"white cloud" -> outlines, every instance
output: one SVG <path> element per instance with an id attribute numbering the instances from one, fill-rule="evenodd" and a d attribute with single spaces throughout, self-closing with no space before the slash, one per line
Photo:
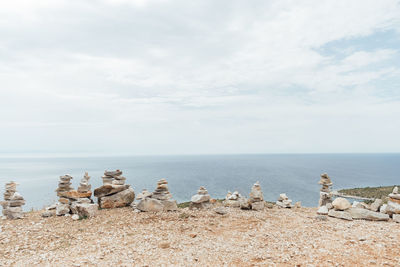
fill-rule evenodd
<path id="1" fill-rule="evenodd" d="M 0 145 L 5 151 L 44 150 L 64 151 L 76 146 L 85 151 L 106 151 L 143 154 L 162 153 L 323 152 L 343 152 L 399 151 L 394 141 L 400 132 L 399 125 L 399 92 L 390 91 L 383 97 L 377 96 L 391 84 L 395 84 L 399 73 L 399 46 L 389 45 L 386 39 L 374 42 L 367 38 L 384 31 L 393 43 L 399 40 L 400 10 L 399 1 L 256 1 L 249 3 L 241 1 L 182 1 L 108 0 L 74 2 L 70 1 L 18 1 L 4 3 L 0 12 L 0 95 L 0 129 L 5 137 Z"/>

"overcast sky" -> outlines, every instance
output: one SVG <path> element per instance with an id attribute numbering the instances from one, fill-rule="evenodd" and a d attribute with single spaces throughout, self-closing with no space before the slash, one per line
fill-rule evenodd
<path id="1" fill-rule="evenodd" d="M 144 0 L 14 0 L 0 2 L 0 153 L 163 154 L 243 153 L 400 152 L 400 0 L 278 1 L 186 0 L 178 1 Z"/>

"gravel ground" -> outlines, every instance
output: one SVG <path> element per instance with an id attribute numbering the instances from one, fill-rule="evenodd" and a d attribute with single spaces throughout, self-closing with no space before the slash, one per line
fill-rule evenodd
<path id="1" fill-rule="evenodd" d="M 0 220 L 0 266 L 7 266 L 159 266 L 311 266 L 400 266 L 400 225 L 393 222 L 345 221 L 329 217 L 326 221 L 316 219 L 316 208 L 281 209 L 275 208 L 262 211 L 245 211 L 231 208 L 226 215 L 216 214 L 213 210 L 203 211 L 190 211 L 183 208 L 176 212 L 158 213 L 135 213 L 130 207 L 111 210 L 101 210 L 96 218 L 74 221 L 69 217 L 42 218 L 39 212 L 28 212 L 25 219 L 16 221 Z"/>

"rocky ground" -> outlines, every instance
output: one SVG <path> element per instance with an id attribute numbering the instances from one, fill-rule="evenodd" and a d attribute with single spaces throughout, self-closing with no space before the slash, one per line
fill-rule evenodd
<path id="1" fill-rule="evenodd" d="M 146 213 L 136 213 L 130 208 L 122 208 L 110 210 L 101 210 L 96 218 L 74 221 L 69 217 L 60 217 L 42 218 L 39 212 L 29 212 L 24 220 L 0 220 L 0 266 L 127 266 L 222 266 L 226 265 L 243 266 L 400 266 L 400 224 L 392 222 L 346 221 L 330 217 L 325 220 L 316 218 L 316 208 L 279 209 L 275 208 L 262 211 L 248 211 L 236 209 L 226 209 L 227 214 L 223 215 L 216 214 L 213 210 L 205 211 L 190 211 L 184 208 L 176 212 Z"/>

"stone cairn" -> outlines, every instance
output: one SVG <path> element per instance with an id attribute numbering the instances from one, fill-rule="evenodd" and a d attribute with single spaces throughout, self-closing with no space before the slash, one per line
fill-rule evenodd
<path id="1" fill-rule="evenodd" d="M 380 212 L 385 213 L 392 217 L 394 221 L 400 223 L 400 196 L 398 186 L 394 187 L 392 193 L 391 192 L 388 196 L 388 200 L 387 204 L 383 204 L 381 207 Z"/>
<path id="2" fill-rule="evenodd" d="M 174 211 L 178 209 L 177 202 L 173 199 L 171 194 L 168 189 L 167 181 L 164 179 L 162 179 L 157 182 L 157 186 L 154 192 L 150 193 L 146 190 L 142 192 L 140 200 L 136 206 L 136 209 L 142 211 L 146 212 L 146 211 L 150 212 L 167 211 Z"/>
<path id="3" fill-rule="evenodd" d="M 69 175 L 60 176 L 59 185 L 56 191 L 59 198 L 58 202 L 55 207 L 56 213 L 54 213 L 58 216 L 68 215 L 76 215 L 72 218 L 81 218 L 92 217 L 96 215 L 98 208 L 98 204 L 93 204 L 93 200 L 91 198 L 92 193 L 91 190 L 91 186 L 89 183 L 90 177 L 86 171 L 84 176 L 81 180 L 79 185 L 78 190 L 74 190 L 71 186 L 71 180 L 73 177 Z M 51 209 L 53 207 L 48 207 L 46 211 L 41 216 L 46 217 L 52 216 Z"/>
<path id="4" fill-rule="evenodd" d="M 279 197 L 277 201 L 276 200 L 276 204 L 278 207 L 285 208 L 292 208 L 292 200 L 288 198 L 286 194 L 285 193 L 281 193 Z"/>
<path id="5" fill-rule="evenodd" d="M 23 218 L 23 212 L 22 207 L 25 203 L 24 199 L 16 190 L 17 183 L 16 183 L 12 181 L 5 185 L 4 201 L 0 202 L 3 208 L 2 212 L 5 217 L 9 219 L 19 219 Z"/>
<path id="6" fill-rule="evenodd" d="M 98 204 L 100 208 L 106 209 L 123 207 L 128 206 L 133 202 L 135 198 L 135 194 L 133 190 L 130 185 L 125 185 L 126 178 L 122 176 L 122 171 L 117 170 L 115 171 L 105 171 L 102 177 L 103 181 L 103 185 L 101 187 L 94 189 L 94 196 L 98 198 Z"/>
<path id="7" fill-rule="evenodd" d="M 333 208 L 332 203 L 332 197 L 331 193 L 330 188 L 333 184 L 330 178 L 327 173 L 324 173 L 320 175 L 320 180 L 318 183 L 322 186 L 320 190 L 320 196 L 319 203 L 318 208 L 319 206 L 318 213 L 321 214 L 328 214 L 328 211 Z"/>
<path id="8" fill-rule="evenodd" d="M 211 198 L 207 191 L 205 187 L 201 186 L 200 186 L 199 190 L 198 190 L 196 195 L 192 196 L 191 201 L 189 208 L 192 209 L 196 208 L 198 209 L 202 209 L 209 208 L 211 205 L 211 201 L 210 203 Z"/>
<path id="9" fill-rule="evenodd" d="M 261 187 L 258 181 L 253 185 L 250 195 L 249 202 L 251 206 L 251 209 L 256 210 L 263 210 L 265 205 L 265 204 Z"/>
<path id="10" fill-rule="evenodd" d="M 232 194 L 229 190 L 223 202 L 223 205 L 227 207 L 241 207 L 241 203 L 242 203 L 242 207 L 245 207 L 247 200 L 236 191 L 235 190 Z"/>

